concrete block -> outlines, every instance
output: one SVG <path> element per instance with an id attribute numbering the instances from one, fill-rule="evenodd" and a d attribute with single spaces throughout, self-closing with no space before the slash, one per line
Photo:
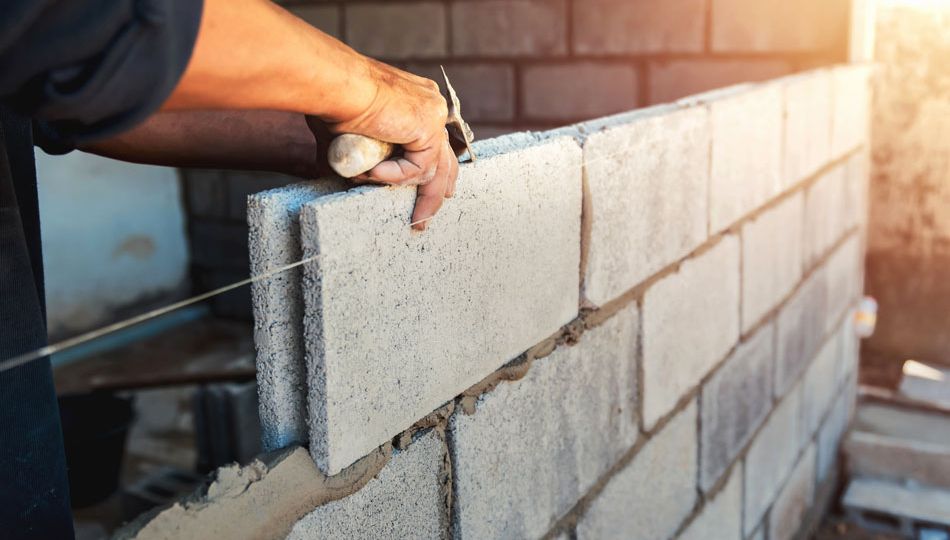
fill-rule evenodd
<path id="1" fill-rule="evenodd" d="M 864 256 L 859 236 L 853 234 L 833 253 L 828 257 L 824 274 L 826 280 L 827 300 L 827 314 L 825 332 L 833 331 L 838 322 L 845 312 L 854 306 L 863 290 Z"/>
<path id="2" fill-rule="evenodd" d="M 401 451 L 395 451 L 389 463 L 361 489 L 344 498 L 319 506 L 296 523 L 288 536 L 287 540 L 375 538 L 442 538 L 447 526 L 444 485 L 445 443 L 435 431 L 430 431 Z"/>
<path id="3" fill-rule="evenodd" d="M 845 165 L 841 165 L 827 172 L 808 188 L 806 193 L 805 214 L 805 233 L 804 238 L 806 266 L 810 266 L 819 259 L 851 228 L 857 225 L 857 213 L 851 209 L 855 202 L 850 198 L 853 194 Z"/>
<path id="4" fill-rule="evenodd" d="M 637 90 L 638 86 L 636 70 L 632 65 L 613 64 L 584 61 L 580 62 L 530 65 L 522 69 L 521 100 L 524 115 L 531 120 L 562 121 L 582 120 L 615 113 L 635 108 L 638 102 Z M 476 2 L 471 5 L 480 5 L 485 2 Z"/>
<path id="5" fill-rule="evenodd" d="M 575 347 L 559 347 L 548 357 L 535 361 L 523 379 L 499 385 L 496 389 L 480 398 L 474 415 L 455 414 L 450 423 L 453 456 L 457 538 L 537 538 L 544 535 L 636 441 L 638 430 L 636 420 L 636 343 L 638 320 L 636 306 L 632 305 L 583 335 Z"/>
<path id="6" fill-rule="evenodd" d="M 831 411 L 819 431 L 817 441 L 817 478 L 819 483 L 827 478 L 829 473 L 835 468 L 842 437 L 848 425 L 848 413 L 850 406 L 849 400 L 850 396 L 842 392 L 837 395 Z"/>
<path id="7" fill-rule="evenodd" d="M 855 153 L 847 162 L 847 195 L 845 199 L 848 203 L 847 207 L 849 216 L 846 220 L 850 223 L 859 223 L 865 230 L 864 235 L 868 224 L 869 211 L 870 151 L 866 149 Z"/>
<path id="8" fill-rule="evenodd" d="M 303 301 L 300 285 L 302 269 L 295 268 L 251 284 L 252 303 L 254 314 L 254 338 L 257 355 L 257 379 L 263 444 L 265 452 L 307 440 L 306 379 L 303 333 Z M 348 187 L 344 181 L 323 181 L 302 183 L 259 193 L 248 199 L 250 270 L 252 275 L 259 275 L 302 259 L 299 218 L 302 205 L 324 195 L 344 190 Z"/>
<path id="9" fill-rule="evenodd" d="M 834 97 L 834 113 L 832 125 L 832 158 L 839 157 L 859 146 L 867 144 L 869 137 L 870 94 L 869 73 L 870 68 L 864 64 L 853 66 L 841 66 L 832 70 L 832 74 Z"/>
<path id="10" fill-rule="evenodd" d="M 942 407 L 950 410 L 950 369 L 943 368 L 938 364 L 925 363 L 914 360 L 906 360 L 902 367 L 902 375 L 898 388 L 898 392 L 911 400 L 928 403 L 937 407 Z M 849 358 L 853 355 L 849 354 Z"/>
<path id="11" fill-rule="evenodd" d="M 446 8 L 442 2 L 420 2 L 410 2 L 348 3 L 344 6 L 347 43 L 360 52 L 373 57 L 390 59 L 428 58 L 448 55 L 448 36 Z"/>
<path id="12" fill-rule="evenodd" d="M 690 253 L 706 239 L 706 227 L 709 151 L 709 125 L 707 111 L 700 106 L 668 113 L 664 111 L 591 134 L 584 143 L 584 157 L 592 212 L 590 240 L 584 294 L 593 303 L 601 305 L 615 298 L 663 268 Z"/>
<path id="13" fill-rule="evenodd" d="M 602 491 L 593 501 L 577 525 L 577 539 L 640 538 L 647 539 L 671 537 L 691 511 L 697 498 L 696 485 L 696 459 L 697 443 L 696 420 L 697 409 L 695 401 L 678 414 L 644 446 L 629 464 L 612 477 Z"/>
<path id="14" fill-rule="evenodd" d="M 781 202 L 742 226 L 742 239 L 742 332 L 749 331 L 791 292 L 802 276 L 802 235 L 804 208 L 804 197 L 799 193 Z"/>
<path id="15" fill-rule="evenodd" d="M 490 63 L 480 63 L 472 64 L 463 64 L 448 64 L 444 66 L 453 86 L 463 102 L 464 117 L 469 123 L 490 122 L 501 122 L 513 120 L 515 112 L 515 79 L 513 65 Z M 438 63 L 430 64 L 411 64 L 406 67 L 408 71 L 441 83 L 442 79 L 441 69 Z M 494 137 L 494 135 L 476 128 L 475 133 L 478 140 Z"/>
<path id="16" fill-rule="evenodd" d="M 784 176 L 786 188 L 791 186 L 813 174 L 830 161 L 831 145 L 832 105 L 832 80 L 830 72 L 823 70 L 817 70 L 783 80 L 785 109 Z"/>
<path id="17" fill-rule="evenodd" d="M 769 540 L 791 540 L 801 528 L 806 513 L 812 504 L 815 492 L 815 467 L 816 453 L 815 444 L 810 444 L 793 470 L 786 484 L 778 496 L 770 513 L 769 528 Z"/>
<path id="18" fill-rule="evenodd" d="M 710 194 L 710 233 L 719 232 L 779 194 L 782 188 L 781 167 L 783 112 L 781 85 L 765 84 L 719 97 L 710 103 L 712 127 L 712 144 Z"/>
<path id="19" fill-rule="evenodd" d="M 842 0 L 801 0 L 794 2 L 779 0 L 711 0 L 712 6 L 711 48 L 715 52 L 737 52 L 741 53 L 787 51 L 809 51 L 826 50 L 835 46 L 839 37 L 845 32 L 849 13 L 849 2 Z"/>
<path id="20" fill-rule="evenodd" d="M 326 5 L 295 5 L 288 7 L 288 10 L 308 23 L 331 36 L 341 40 L 342 20 L 340 6 Z"/>
<path id="21" fill-rule="evenodd" d="M 801 386 L 799 385 L 783 399 L 773 412 L 750 446 L 745 460 L 744 483 L 744 533 L 749 534 L 758 525 L 764 514 L 775 498 L 782 484 L 792 468 L 803 444 L 801 410 Z"/>
<path id="22" fill-rule="evenodd" d="M 768 325 L 760 330 L 747 341 L 739 345 L 731 356 L 703 386 L 700 400 L 701 420 L 700 487 L 704 490 L 710 489 L 743 448 L 771 410 L 772 400 L 772 386 L 771 379 L 774 345 L 774 325 Z"/>
<path id="23" fill-rule="evenodd" d="M 567 5 L 565 0 L 486 0 L 475 2 L 455 2 L 451 3 L 452 51 L 454 56 L 526 56 L 530 57 L 563 55 L 567 53 Z"/>
<path id="24" fill-rule="evenodd" d="M 642 400 L 644 425 L 648 430 L 664 415 L 722 359 L 738 340 L 739 332 L 738 310 L 739 296 L 739 253 L 738 238 L 730 235 L 701 255 L 683 262 L 678 272 L 665 277 L 654 284 L 646 291 L 643 302 L 643 393 Z"/>
<path id="25" fill-rule="evenodd" d="M 860 358 L 860 339 L 855 332 L 854 325 L 854 315 L 850 311 L 837 331 L 836 338 L 838 342 L 838 348 L 839 362 L 836 364 L 838 368 L 835 375 L 836 384 L 840 386 L 856 372 Z"/>
<path id="26" fill-rule="evenodd" d="M 728 60 L 682 59 L 654 61 L 648 64 L 649 95 L 646 100 L 651 104 L 666 103 L 694 94 L 741 83 L 762 81 L 775 78 L 790 73 L 792 69 L 790 64 L 783 60 Z"/>
<path id="27" fill-rule="evenodd" d="M 363 187 L 305 205 L 301 218 L 305 256 L 319 253 L 321 258 L 307 266 L 304 273 L 305 322 L 309 379 L 310 449 L 322 471 L 336 473 L 575 318 L 578 310 L 581 190 L 581 150 L 573 140 L 565 138 L 541 141 L 525 134 L 486 141 L 477 147 L 479 161 L 461 166 L 456 197 L 447 200 L 424 234 L 413 232 L 408 225 L 415 198 L 415 189 Z"/>
<path id="28" fill-rule="evenodd" d="M 654 52 L 703 52 L 705 0 L 676 0 L 665 2 L 655 2 L 648 0 L 580 0 L 573 3 L 572 17 L 573 23 L 573 47 L 575 52 L 583 54 L 628 54 Z"/>
<path id="29" fill-rule="evenodd" d="M 805 373 L 803 385 L 804 428 L 809 435 L 815 432 L 820 426 L 822 419 L 832 406 L 833 399 L 839 391 L 840 387 L 837 383 L 837 373 L 839 369 L 840 355 L 839 342 L 836 335 L 828 339 L 811 362 Z"/>
<path id="30" fill-rule="evenodd" d="M 776 396 L 783 396 L 792 386 L 814 356 L 821 344 L 825 331 L 827 296 L 824 268 L 820 268 L 805 280 L 784 307 L 778 312 L 776 325 L 777 341 L 774 375 L 774 392 Z"/>
<path id="31" fill-rule="evenodd" d="M 742 538 L 742 524 L 741 520 L 742 504 L 742 466 L 740 462 L 733 470 L 723 489 L 707 502 L 701 512 L 678 538 L 678 540 L 694 540 L 723 539 L 733 540 Z"/>
<path id="32" fill-rule="evenodd" d="M 874 479 L 857 478 L 851 481 L 844 495 L 842 503 L 850 517 L 863 527 L 872 528 L 883 521 L 878 516 L 891 516 L 898 519 L 885 521 L 889 526 L 893 520 L 898 523 L 899 529 L 895 531 L 906 537 L 914 537 L 920 525 L 937 525 L 950 526 L 950 490 L 934 488 L 912 484 L 908 485 Z"/>
<path id="33" fill-rule="evenodd" d="M 278 188 L 299 182 L 299 179 L 290 176 L 274 173 L 264 173 L 249 171 L 224 171 L 223 175 L 227 183 L 229 217 L 235 220 L 246 221 L 248 200 L 251 195 L 264 191 Z"/>

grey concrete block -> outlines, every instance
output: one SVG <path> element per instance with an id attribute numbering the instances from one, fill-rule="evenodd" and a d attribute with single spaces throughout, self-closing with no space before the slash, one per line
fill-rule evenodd
<path id="1" fill-rule="evenodd" d="M 747 341 L 739 346 L 731 356 L 703 386 L 700 399 L 701 425 L 700 485 L 705 491 L 712 487 L 746 444 L 770 411 L 772 403 L 772 369 L 774 345 L 774 325 L 768 325 L 760 330 Z"/>
<path id="2" fill-rule="evenodd" d="M 836 375 L 839 370 L 840 354 L 840 343 L 836 334 L 828 339 L 811 362 L 805 373 L 803 380 L 803 414 L 804 428 L 809 435 L 815 432 L 820 426 L 822 420 L 831 407 L 834 399 L 840 389 Z"/>
<path id="3" fill-rule="evenodd" d="M 320 253 L 320 258 L 304 268 L 304 290 L 309 393 L 310 449 L 320 469 L 333 475 L 575 318 L 579 300 L 581 181 L 581 149 L 571 138 L 541 141 L 523 134 L 491 140 L 479 146 L 479 161 L 461 166 L 455 197 L 447 201 L 423 234 L 408 227 L 416 189 L 365 187 L 319 199 L 303 207 L 301 218 L 305 256 Z"/>
<path id="4" fill-rule="evenodd" d="M 299 267 L 251 284 L 251 290 L 254 313 L 254 337 L 257 354 L 257 376 L 264 450 L 269 450 L 307 441 L 306 382 L 303 336 L 303 302 L 300 284 L 302 272 Z M 301 259 L 299 213 L 302 205 L 323 195 L 346 189 L 347 183 L 327 180 L 297 184 L 252 195 L 248 200 L 250 268 L 253 275 L 259 275 Z"/>
<path id="5" fill-rule="evenodd" d="M 476 413 L 470 416 L 458 413 L 450 421 L 454 474 L 456 519 L 455 528 L 457 538 L 537 538 L 543 536 L 559 518 L 570 509 L 636 440 L 636 337 L 638 326 L 636 306 L 632 305 L 583 335 L 575 347 L 559 347 L 549 356 L 534 362 L 523 379 L 504 383 L 478 400 Z"/>
<path id="6" fill-rule="evenodd" d="M 822 256 L 851 228 L 858 224 L 857 214 L 852 207 L 858 204 L 854 199 L 857 195 L 852 188 L 846 165 L 839 165 L 819 178 L 806 192 L 805 225 L 804 243 L 806 264 L 810 265 Z"/>
<path id="7" fill-rule="evenodd" d="M 834 110 L 833 114 L 831 143 L 832 149 L 832 157 L 839 157 L 847 152 L 867 143 L 869 137 L 870 115 L 870 86 L 869 81 L 870 69 L 868 65 L 837 66 L 832 71 L 833 90 L 834 94 L 833 103 Z"/>
<path id="8" fill-rule="evenodd" d="M 648 430 L 680 400 L 717 362 L 721 361 L 739 339 L 739 247 L 737 237 L 729 235 L 707 251 L 694 258 L 683 262 L 678 272 L 667 276 L 654 284 L 646 291 L 643 302 L 643 393 L 642 400 L 644 424 Z"/>
<path id="9" fill-rule="evenodd" d="M 702 106 L 675 111 L 661 110 L 590 135 L 584 143 L 584 162 L 590 194 L 591 232 L 585 282 L 585 296 L 593 303 L 601 305 L 623 293 L 666 266 L 688 254 L 706 240 L 709 151 L 709 123 L 707 110 Z"/>
<path id="10" fill-rule="evenodd" d="M 593 501 L 577 525 L 577 537 L 582 540 L 615 538 L 632 539 L 670 538 L 693 509 L 696 498 L 697 407 L 694 401 L 676 416 L 643 447 L 630 463 L 610 479 L 604 489 Z"/>
<path id="11" fill-rule="evenodd" d="M 446 530 L 447 511 L 443 484 L 445 459 L 445 443 L 435 431 L 430 431 L 401 451 L 396 451 L 390 461 L 377 475 L 358 491 L 344 498 L 319 506 L 295 524 L 287 540 L 330 539 L 348 540 L 366 538 L 443 538 Z"/>
<path id="12" fill-rule="evenodd" d="M 842 502 L 850 517 L 856 518 L 859 525 L 875 530 L 875 522 L 864 519 L 870 511 L 877 516 L 886 515 L 897 517 L 900 524 L 898 531 L 905 537 L 914 537 L 917 522 L 950 526 L 950 490 L 914 485 L 904 485 L 876 479 L 856 478 L 849 485 L 844 495 Z"/>
<path id="13" fill-rule="evenodd" d="M 679 537 L 678 540 L 705 540 L 712 539 L 735 540 L 742 538 L 742 489 L 743 483 L 741 462 L 733 470 L 723 489 L 714 496 L 711 500 L 707 500 L 706 505 Z"/>
<path id="14" fill-rule="evenodd" d="M 743 225 L 741 232 L 742 238 L 742 331 L 747 332 L 787 296 L 799 281 L 802 275 L 802 239 L 804 200 L 802 194 L 796 194 L 764 212 L 752 220 Z"/>
<path id="15" fill-rule="evenodd" d="M 813 174 L 830 161 L 832 112 L 832 74 L 826 70 L 816 70 L 787 78 L 783 81 L 785 108 L 784 166 L 784 183 L 786 187 L 791 186 Z"/>
<path id="16" fill-rule="evenodd" d="M 824 272 L 826 281 L 827 301 L 827 317 L 825 321 L 825 332 L 833 331 L 842 316 L 856 304 L 863 290 L 864 266 L 864 254 L 859 235 L 852 235 L 828 258 Z"/>
<path id="17" fill-rule="evenodd" d="M 769 540 L 792 540 L 802 527 L 804 516 L 813 503 L 815 491 L 815 469 L 816 451 L 813 443 L 806 450 L 797 463 L 784 487 L 777 497 L 769 516 Z"/>
<path id="18" fill-rule="evenodd" d="M 819 430 L 817 441 L 817 478 L 819 482 L 823 481 L 836 466 L 842 436 L 847 428 L 851 396 L 845 392 L 840 392 L 835 399 L 832 409 Z"/>
<path id="19" fill-rule="evenodd" d="M 749 534 L 758 525 L 764 514 L 775 498 L 783 482 L 791 470 L 804 442 L 801 413 L 801 385 L 797 385 L 773 411 L 766 423 L 754 439 L 746 455 L 744 478 L 744 533 Z"/>
<path id="20" fill-rule="evenodd" d="M 783 116 L 782 90 L 780 85 L 767 83 L 757 86 L 746 87 L 742 91 L 723 96 L 710 102 L 712 129 L 711 177 L 710 182 L 710 233 L 719 232 L 779 194 L 784 184 L 781 177 Z"/>
<path id="21" fill-rule="evenodd" d="M 798 290 L 785 306 L 779 311 L 776 322 L 777 342 L 774 375 L 774 391 L 776 396 L 784 395 L 805 369 L 820 345 L 824 335 L 827 300 L 826 283 L 824 273 L 826 269 L 819 269 L 800 285 Z"/>

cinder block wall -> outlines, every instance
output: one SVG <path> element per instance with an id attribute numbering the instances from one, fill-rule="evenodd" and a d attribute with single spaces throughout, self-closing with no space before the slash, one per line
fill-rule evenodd
<path id="1" fill-rule="evenodd" d="M 302 436 L 310 451 L 291 446 L 245 469 L 223 469 L 204 497 L 165 511 L 130 534 L 142 538 L 212 534 L 217 537 L 368 538 L 405 536 L 431 538 L 792 538 L 820 513 L 834 490 L 839 439 L 850 418 L 855 398 L 857 346 L 850 315 L 862 291 L 868 148 L 868 70 L 860 66 L 841 66 L 726 90 L 538 134 L 517 134 L 479 144 L 482 160 L 462 166 L 457 193 L 421 236 L 405 227 L 413 204 L 412 189 L 361 188 L 331 195 L 312 184 L 266 192 L 251 200 L 252 247 L 259 270 L 279 265 L 287 258 L 320 252 L 317 262 L 255 288 L 262 417 L 272 447 Z"/>
<path id="2" fill-rule="evenodd" d="M 443 64 L 463 100 L 463 111 L 480 139 L 525 129 L 540 130 L 673 100 L 694 93 L 746 81 L 756 81 L 845 60 L 850 0 L 443 0 L 287 0 L 280 2 L 303 19 L 369 55 L 438 81 Z M 247 195 L 273 185 L 290 183 L 291 179 L 274 176 L 262 184 L 239 172 L 184 172 L 195 283 L 200 291 L 247 276 L 247 253 L 244 202 Z M 246 293 L 236 292 L 215 300 L 215 311 L 225 316 L 250 318 L 250 302 Z"/>

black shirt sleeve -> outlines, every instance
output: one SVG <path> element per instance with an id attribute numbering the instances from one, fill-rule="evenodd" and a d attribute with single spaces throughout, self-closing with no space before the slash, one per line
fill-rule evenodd
<path id="1" fill-rule="evenodd" d="M 34 119 L 34 132 L 38 144 L 53 153 L 68 151 L 78 143 L 114 135 L 139 123 L 160 107 L 174 89 L 190 58 L 201 18 L 202 0 L 2 0 L 3 6 L 0 10 L 0 101 Z"/>

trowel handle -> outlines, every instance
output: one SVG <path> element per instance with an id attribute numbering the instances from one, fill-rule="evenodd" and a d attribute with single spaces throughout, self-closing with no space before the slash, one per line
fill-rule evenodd
<path id="1" fill-rule="evenodd" d="M 369 170 L 386 159 L 393 153 L 394 147 L 392 143 L 385 142 L 361 135 L 355 134 L 342 134 L 331 141 L 328 151 L 328 158 L 329 164 L 336 173 L 345 178 L 353 178 Z"/>

